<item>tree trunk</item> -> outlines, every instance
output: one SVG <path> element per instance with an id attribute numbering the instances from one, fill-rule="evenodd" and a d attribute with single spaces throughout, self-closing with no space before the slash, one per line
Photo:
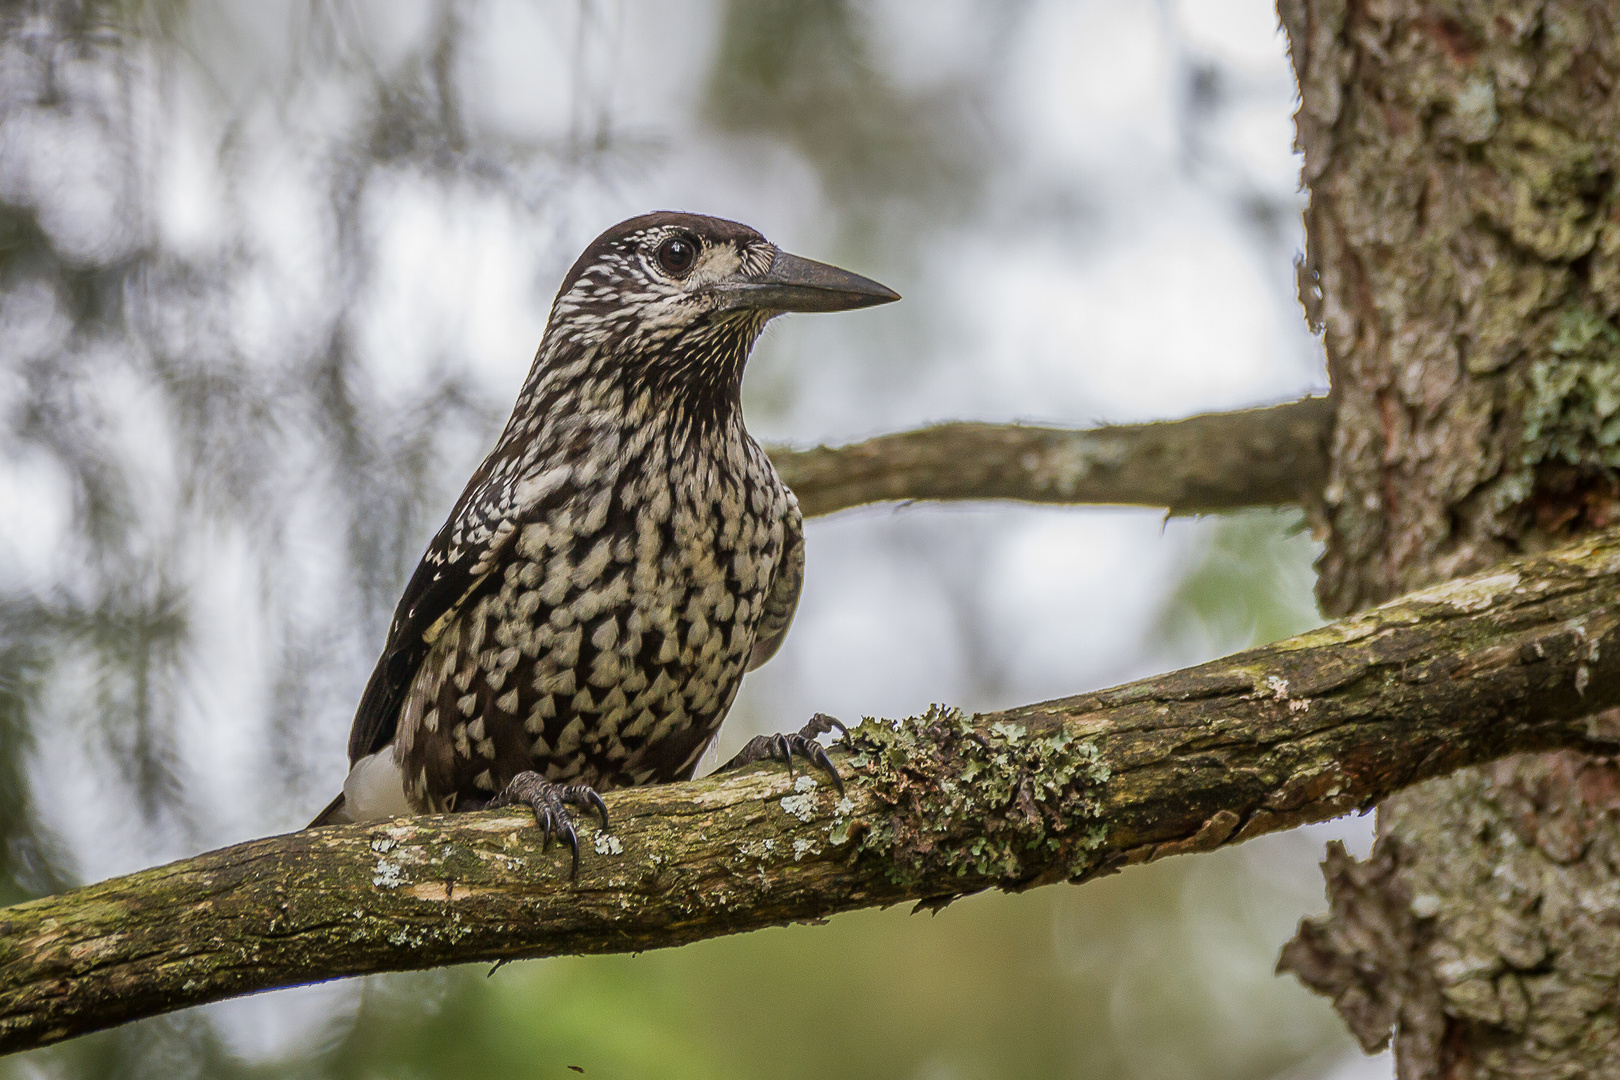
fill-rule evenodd
<path id="1" fill-rule="evenodd" d="M 1301 300 L 1324 334 L 1338 416 L 1323 518 L 1328 544 L 1320 566 L 1319 597 L 1326 612 L 1341 615 L 1522 551 L 1538 550 L 1620 517 L 1620 329 L 1620 198 L 1615 187 L 1620 30 L 1614 5 L 1573 1 L 1282 0 L 1280 7 L 1302 91 L 1296 126 L 1311 195 Z M 1620 771 L 1590 758 L 1534 756 L 1433 781 L 1382 805 L 1376 855 L 1362 866 L 1329 856 L 1331 916 L 1305 925 L 1282 963 L 1330 995 L 1370 1051 L 1394 1034 L 1400 1077 L 1620 1076 L 1615 998 L 1620 967 L 1620 834 L 1609 808 L 1620 805 Z"/>

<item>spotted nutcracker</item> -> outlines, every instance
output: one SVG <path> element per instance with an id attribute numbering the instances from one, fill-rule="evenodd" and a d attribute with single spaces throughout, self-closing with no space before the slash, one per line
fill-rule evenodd
<path id="1" fill-rule="evenodd" d="M 743 425 L 739 386 L 748 353 L 767 321 L 781 313 L 847 310 L 895 301 L 899 295 L 868 278 L 782 252 L 744 224 L 663 211 L 630 219 L 606 231 L 584 251 L 562 282 L 535 360 L 500 439 L 469 482 L 406 587 L 353 722 L 345 788 L 311 826 L 526 803 L 544 832 L 569 842 L 577 871 L 578 843 L 568 803 L 606 813 L 598 790 L 689 778 L 717 732 L 745 672 L 765 663 L 779 649 L 798 602 L 805 560 L 798 503 Z M 798 753 L 838 776 L 814 736 L 841 724 L 819 715 L 798 734 L 755 738 L 729 765 Z"/>

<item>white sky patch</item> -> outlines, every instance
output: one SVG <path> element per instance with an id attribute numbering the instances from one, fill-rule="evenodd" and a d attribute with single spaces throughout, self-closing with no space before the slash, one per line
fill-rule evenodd
<path id="1" fill-rule="evenodd" d="M 135 234 L 121 222 L 115 180 L 123 166 L 107 144 L 98 126 L 88 117 L 77 118 L 74 122 L 51 124 L 30 111 L 21 110 L 7 117 L 0 129 L 0 195 L 17 204 L 38 204 L 39 223 L 59 250 L 70 258 L 112 259 L 133 242 Z M 66 60 L 62 78 L 72 78 L 74 64 Z"/>
<path id="2" fill-rule="evenodd" d="M 1286 38 L 1281 29 L 1275 4 L 1269 0 L 1173 0 L 1173 22 L 1189 46 L 1209 55 L 1244 76 L 1289 85 L 1288 72 L 1277 64 L 1277 57 L 1286 51 Z"/>
<path id="3" fill-rule="evenodd" d="M 72 524 L 72 509 L 66 487 L 66 478 L 56 464 L 41 455 L 0 461 L 0 507 L 8 508 L 0 517 L 0 591 L 11 591 L 51 577 L 59 570 L 63 547 Z"/>
<path id="4" fill-rule="evenodd" d="M 994 29 L 995 7 L 976 0 L 885 0 L 864 4 L 865 25 L 871 33 L 871 43 L 880 58 L 877 66 L 899 85 L 912 92 L 927 93 L 968 74 L 978 61 L 978 37 Z"/>
<path id="5" fill-rule="evenodd" d="M 1022 136 L 1022 147 L 1035 161 L 1079 179 L 1094 180 L 1098 174 L 1124 179 L 1159 170 L 1173 151 L 1173 93 L 1166 36 L 1157 5 L 1121 0 L 1048 0 L 1037 5 L 1022 27 L 1005 112 Z"/>
<path id="6" fill-rule="evenodd" d="M 944 317 L 960 328 L 951 361 L 929 373 L 938 415 L 983 418 L 1025 417 L 1081 425 L 1100 419 L 1121 422 L 1169 418 L 1284 396 L 1303 385 L 1293 339 L 1279 323 L 1271 282 L 1263 278 L 1229 222 L 1213 212 L 1206 200 L 1188 192 L 1180 201 L 1136 217 L 1133 224 L 1085 246 L 1030 235 L 1011 245 L 982 236 L 955 238 L 935 251 L 941 264 L 976 266 L 975 278 L 953 277 L 934 283 L 958 302 Z"/>
<path id="7" fill-rule="evenodd" d="M 229 227 L 223 182 L 217 158 L 217 103 L 208 100 L 193 80 L 178 80 L 172 90 L 171 126 L 167 129 L 164 150 L 160 157 L 154 195 L 158 202 L 157 224 L 165 244 L 181 254 L 196 257 L 214 253 Z"/>
<path id="8" fill-rule="evenodd" d="M 429 373 L 449 365 L 470 371 L 502 403 L 514 399 L 544 328 L 547 305 L 536 304 L 534 250 L 525 243 L 525 229 L 503 208 L 470 192 L 432 180 L 402 174 L 374 191 L 368 224 L 379 250 L 379 273 L 364 297 L 360 345 L 373 378 L 389 397 L 399 402 L 419 395 Z"/>
<path id="9" fill-rule="evenodd" d="M 369 979 L 338 980 L 215 1003 L 204 1008 L 221 1033 L 231 1055 L 253 1065 L 282 1061 L 304 1052 L 322 1028 L 340 1028 L 343 1018 L 359 1008 L 362 996 L 373 987 Z"/>
<path id="10" fill-rule="evenodd" d="M 1265 101 L 1253 101 L 1232 107 L 1217 125 L 1214 134 L 1227 142 L 1236 158 L 1244 164 L 1246 174 L 1257 187 L 1276 192 L 1297 192 L 1300 178 L 1301 159 L 1291 146 L 1294 133 L 1292 114 L 1294 104 L 1291 85 Z M 1298 193 L 1297 199 L 1302 211 L 1306 197 Z"/>
<path id="11" fill-rule="evenodd" d="M 958 700 L 964 692 L 957 679 L 959 645 L 955 621 L 931 574 L 883 551 L 861 550 L 858 520 L 811 526 L 809 544 L 818 549 L 815 581 L 808 579 L 790 639 L 796 639 L 795 657 L 810 686 L 820 690 L 815 704 L 798 723 L 788 722 L 794 730 L 816 710 L 842 717 L 907 715 L 925 709 L 932 700 Z M 848 530 L 842 544 L 821 538 L 834 529 Z"/>
<path id="12" fill-rule="evenodd" d="M 1008 530 L 983 573 L 993 636 L 1009 662 L 1009 681 L 1018 688 L 1006 704 L 1076 693 L 1156 670 L 1157 659 L 1144 640 L 1159 613 L 1184 547 L 1182 535 L 1165 532 L 1161 516 L 1151 511 L 1103 510 L 1030 512 Z"/>
<path id="13" fill-rule="evenodd" d="M 476 11 L 469 28 L 472 33 L 463 75 L 473 125 L 540 139 L 565 139 L 572 123 L 571 86 L 575 66 L 572 51 L 581 4 L 555 0 L 533 3 L 499 0 Z"/>

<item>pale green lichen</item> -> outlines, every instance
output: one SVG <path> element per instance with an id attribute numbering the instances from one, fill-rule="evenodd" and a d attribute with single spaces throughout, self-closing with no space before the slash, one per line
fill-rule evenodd
<path id="1" fill-rule="evenodd" d="M 850 840 L 852 819 L 854 808 L 853 800 L 846 795 L 835 805 L 833 822 L 827 829 L 828 841 L 835 847 L 841 847 Z"/>
<path id="2" fill-rule="evenodd" d="M 403 882 L 401 865 L 379 857 L 374 869 L 372 883 L 375 887 L 384 888 L 398 888 Z"/>
<path id="3" fill-rule="evenodd" d="M 783 797 L 780 801 L 781 809 L 808 824 L 815 816 L 815 791 L 819 785 L 814 778 L 801 774 L 795 781 L 793 795 Z"/>
<path id="4" fill-rule="evenodd" d="M 1476 77 L 1468 80 L 1456 94 L 1453 105 L 1453 124 L 1458 136 L 1464 143 L 1473 144 L 1484 143 L 1490 136 L 1498 123 L 1498 115 L 1494 83 L 1488 78 Z"/>
<path id="5" fill-rule="evenodd" d="M 1101 810 L 1099 795 L 1111 774 L 1093 742 L 1079 739 L 1053 720 L 1044 731 L 1022 723 L 998 722 L 981 729 L 959 711 L 935 706 L 922 716 L 896 722 L 868 721 L 851 734 L 852 767 L 860 769 L 892 812 L 867 830 L 861 840 L 862 850 L 883 854 L 896 884 L 956 888 L 945 883 L 960 879 L 962 892 L 992 881 L 1007 883 L 1047 872 L 1055 861 L 1072 877 L 1090 871 L 1107 834 L 1097 820 Z"/>
<path id="6" fill-rule="evenodd" d="M 1605 221 L 1592 200 L 1605 178 L 1592 140 L 1553 121 L 1520 114 L 1501 124 L 1484 149 L 1486 160 L 1503 183 L 1478 201 L 1479 209 L 1520 246 L 1546 262 L 1569 262 L 1590 252 Z"/>
<path id="7" fill-rule="evenodd" d="M 1523 414 L 1524 428 L 1521 459 L 1528 467 L 1555 460 L 1574 465 L 1620 466 L 1620 332 L 1611 321 L 1583 306 L 1563 311 L 1546 349 L 1550 355 L 1533 361 L 1529 367 Z"/>
<path id="8" fill-rule="evenodd" d="M 1039 490 L 1050 490 L 1064 496 L 1072 496 L 1094 470 L 1119 468 L 1129 461 L 1132 451 L 1129 440 L 1109 437 L 1099 434 L 1085 433 L 1091 437 L 1068 439 L 1043 454 L 1027 454 L 1022 464 L 1031 472 L 1033 485 Z"/>

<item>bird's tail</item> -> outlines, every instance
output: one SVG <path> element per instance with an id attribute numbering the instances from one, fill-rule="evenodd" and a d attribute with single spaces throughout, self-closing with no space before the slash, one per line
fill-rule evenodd
<path id="1" fill-rule="evenodd" d="M 329 825 L 350 823 L 352 819 L 348 816 L 346 804 L 345 794 L 340 792 L 305 828 L 314 828 Z"/>

